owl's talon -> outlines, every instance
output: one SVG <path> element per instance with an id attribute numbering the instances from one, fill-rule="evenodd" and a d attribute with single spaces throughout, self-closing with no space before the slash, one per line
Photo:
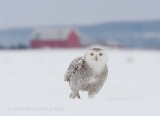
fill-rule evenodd
<path id="1" fill-rule="evenodd" d="M 94 98 L 95 97 L 95 93 L 88 93 L 88 98 Z"/>
<path id="2" fill-rule="evenodd" d="M 71 92 L 70 96 L 69 97 L 73 99 L 77 98 L 76 97 L 80 99 L 80 97 L 79 92 Z"/>

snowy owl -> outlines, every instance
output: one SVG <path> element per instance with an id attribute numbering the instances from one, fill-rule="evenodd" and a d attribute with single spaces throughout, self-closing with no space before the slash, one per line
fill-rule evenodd
<path id="1" fill-rule="evenodd" d="M 72 61 L 68 69 L 65 74 L 64 79 L 66 81 L 68 81 L 70 87 L 72 92 L 71 91 L 70 98 L 80 98 L 79 91 L 87 91 L 88 93 L 88 97 L 90 98 L 94 97 L 94 95 L 98 93 L 104 84 L 107 78 L 108 72 L 107 63 L 106 65 L 107 56 L 104 50 L 100 48 L 91 48 L 86 52 L 84 56 L 80 57 L 77 58 Z"/>

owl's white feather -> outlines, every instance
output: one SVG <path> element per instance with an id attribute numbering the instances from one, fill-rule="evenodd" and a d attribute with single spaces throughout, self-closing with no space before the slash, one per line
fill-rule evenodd
<path id="1" fill-rule="evenodd" d="M 80 98 L 79 92 L 80 90 L 84 91 L 88 91 L 89 98 L 91 96 L 93 96 L 99 92 L 107 78 L 108 72 L 107 63 L 106 65 L 107 57 L 107 56 L 104 50 L 100 48 L 92 48 L 87 51 L 84 56 L 80 57 L 77 58 L 72 61 L 64 77 L 64 80 L 69 82 L 70 87 L 72 91 L 70 95 L 71 98 L 75 98 L 76 97 Z"/>

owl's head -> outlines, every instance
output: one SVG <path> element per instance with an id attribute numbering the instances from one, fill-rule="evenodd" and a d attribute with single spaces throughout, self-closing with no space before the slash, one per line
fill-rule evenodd
<path id="1" fill-rule="evenodd" d="M 104 50 L 100 48 L 92 48 L 88 50 L 85 55 L 85 60 L 90 63 L 99 63 L 106 64 L 107 58 L 107 56 L 105 50 Z"/>

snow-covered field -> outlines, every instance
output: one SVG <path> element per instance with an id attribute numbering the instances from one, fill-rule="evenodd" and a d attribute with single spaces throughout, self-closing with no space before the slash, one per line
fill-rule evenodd
<path id="1" fill-rule="evenodd" d="M 66 70 L 71 60 L 76 57 L 84 54 L 85 49 L 77 50 L 55 50 L 36 50 L 14 51 L 0 51 L 0 116 L 68 116 L 98 116 L 96 115 L 103 116 L 160 116 L 160 51 L 129 51 L 107 50 L 108 56 L 108 60 L 109 74 L 108 79 L 103 88 L 100 92 L 96 97 L 92 99 L 87 99 L 87 92 L 81 92 L 81 99 L 73 99 L 75 100 L 69 98 L 70 89 L 67 83 L 63 81 L 63 77 Z"/>

